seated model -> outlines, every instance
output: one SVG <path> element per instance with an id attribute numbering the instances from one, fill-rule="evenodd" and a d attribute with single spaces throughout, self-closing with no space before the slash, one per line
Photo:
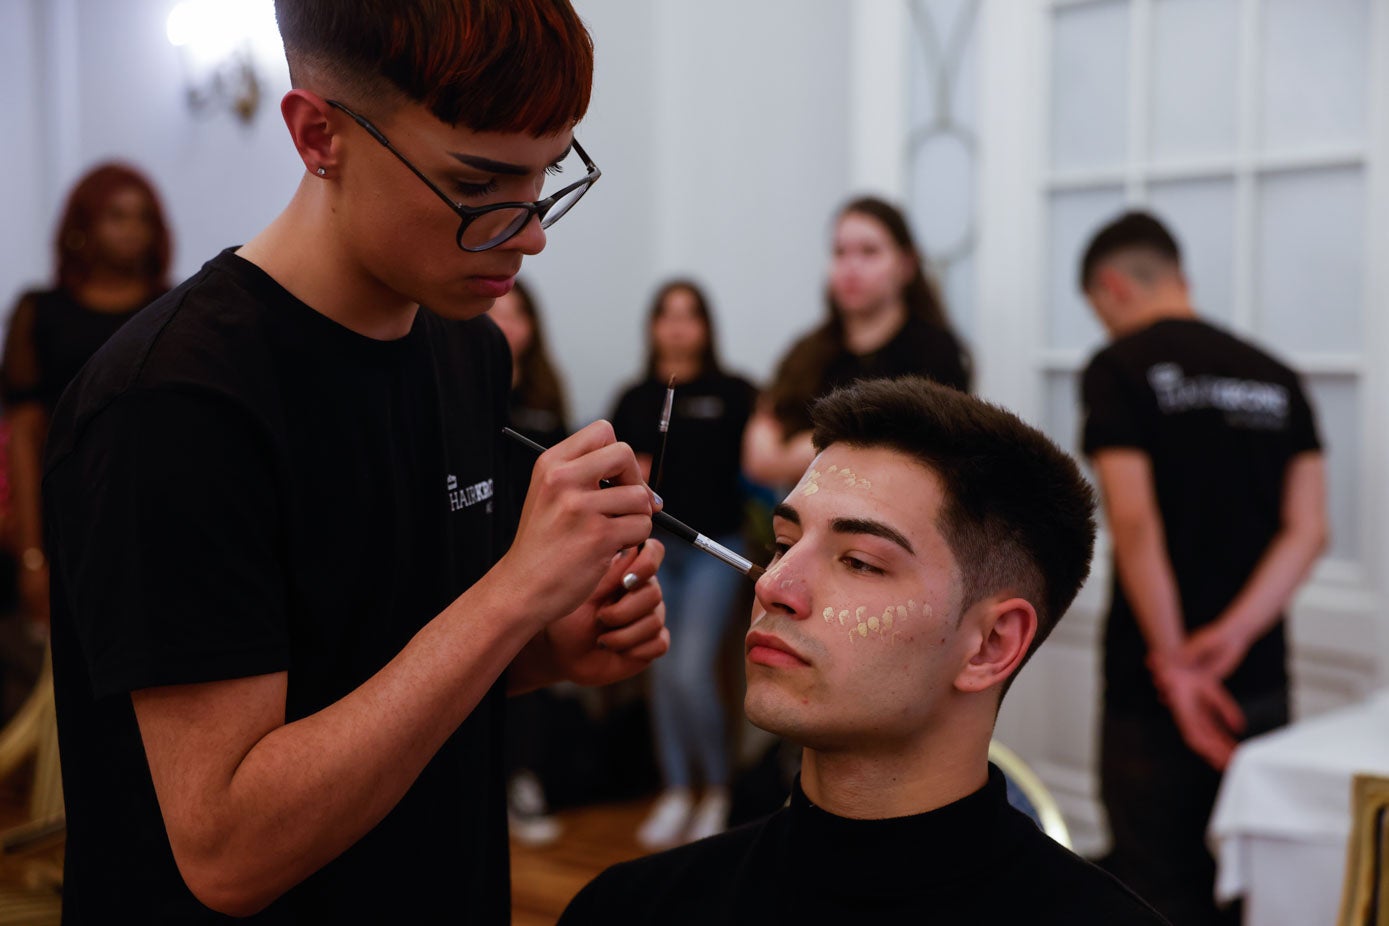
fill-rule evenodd
<path id="1" fill-rule="evenodd" d="M 813 409 L 816 459 L 773 516 L 777 553 L 757 587 L 747 646 L 747 715 L 752 722 L 803 747 L 802 770 L 788 806 L 763 821 L 606 870 L 573 900 L 560 924 L 796 923 L 1153 924 L 1166 922 L 1119 882 L 1051 840 L 1006 801 L 1004 778 L 986 759 L 1000 701 L 1010 681 L 1065 612 L 1088 573 L 1095 531 L 1093 494 L 1072 460 L 1042 435 L 1007 412 L 952 389 L 911 378 L 860 382 L 823 398 Z"/>

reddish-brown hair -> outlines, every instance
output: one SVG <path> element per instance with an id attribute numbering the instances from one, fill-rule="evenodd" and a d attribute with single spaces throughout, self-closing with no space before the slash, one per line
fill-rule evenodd
<path id="1" fill-rule="evenodd" d="M 168 289 L 168 274 L 171 257 L 171 239 L 161 202 L 152 184 L 142 173 L 126 165 L 112 162 L 99 165 L 81 178 L 70 193 L 55 238 L 57 287 L 72 291 L 84 284 L 90 277 L 96 260 L 93 227 L 113 197 L 126 189 L 138 189 L 149 201 L 153 234 L 149 251 L 140 269 L 151 291 Z"/>
<path id="2" fill-rule="evenodd" d="M 311 80 L 310 73 L 365 98 L 379 97 L 388 87 L 425 106 L 439 120 L 476 131 L 527 132 L 540 137 L 572 127 L 586 112 L 592 88 L 593 48 L 589 34 L 567 0 L 275 0 L 276 14 L 295 87 Z"/>

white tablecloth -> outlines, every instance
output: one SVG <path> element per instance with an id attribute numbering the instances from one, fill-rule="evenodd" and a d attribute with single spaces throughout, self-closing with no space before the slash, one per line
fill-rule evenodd
<path id="1" fill-rule="evenodd" d="M 1343 884 L 1346 845 L 1351 828 L 1351 781 L 1357 771 L 1389 775 L 1389 693 L 1387 689 L 1356 705 L 1339 709 L 1247 741 L 1237 749 L 1220 789 L 1208 832 L 1218 863 L 1216 894 L 1222 900 L 1245 897 L 1245 926 L 1334 926 Z"/>

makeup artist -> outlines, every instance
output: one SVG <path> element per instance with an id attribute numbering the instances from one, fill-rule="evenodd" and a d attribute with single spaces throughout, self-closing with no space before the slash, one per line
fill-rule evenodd
<path id="1" fill-rule="evenodd" d="M 486 313 L 552 231 L 584 234 L 584 196 L 600 172 L 575 135 L 593 86 L 593 42 L 568 0 L 275 0 L 293 87 L 279 104 L 298 161 L 294 196 L 270 225 L 138 313 L 92 358 L 58 403 L 49 433 L 44 498 L 53 581 L 52 649 L 67 820 L 63 923 L 275 923 L 510 923 L 510 900 L 502 738 L 507 696 L 560 680 L 600 685 L 635 675 L 669 646 L 656 574 L 664 548 L 648 538 L 659 502 L 607 422 L 593 423 L 540 456 L 519 518 L 511 504 L 502 433 L 511 382 L 508 346 Z"/>
<path id="2" fill-rule="evenodd" d="M 828 317 L 821 325 L 792 346 L 760 400 L 745 434 L 742 465 L 749 478 L 768 486 L 786 486 L 798 479 L 812 458 L 809 410 L 811 401 L 855 380 L 920 375 L 966 392 L 970 385 L 970 355 L 951 327 L 936 286 L 923 269 L 923 256 L 900 209 L 880 199 L 865 196 L 845 204 L 836 217 L 827 291 Z"/>
<path id="3" fill-rule="evenodd" d="M 617 436 L 631 445 L 653 488 L 663 495 L 671 511 L 699 518 L 700 530 L 735 552 L 742 548 L 743 495 L 740 486 L 740 447 L 756 392 L 747 380 L 725 371 L 719 361 L 713 317 L 704 291 L 691 280 L 672 280 L 657 289 L 648 317 L 646 369 L 642 380 L 622 393 L 612 419 Z M 723 831 L 730 807 L 726 709 L 720 694 L 718 657 L 742 576 L 686 543 L 669 543 L 660 573 L 671 640 L 670 653 L 650 667 L 652 729 L 665 788 L 638 832 L 638 842 L 649 848 L 662 848 Z M 666 437 L 658 431 L 669 388 L 674 385 Z M 696 803 L 694 787 L 703 785 Z"/>

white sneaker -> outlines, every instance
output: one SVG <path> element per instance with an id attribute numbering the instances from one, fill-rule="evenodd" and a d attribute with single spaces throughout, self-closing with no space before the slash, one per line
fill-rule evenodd
<path id="1" fill-rule="evenodd" d="M 664 791 L 637 832 L 637 841 L 644 847 L 650 849 L 668 848 L 681 843 L 692 809 L 692 797 L 688 788 L 672 788 Z"/>
<path id="2" fill-rule="evenodd" d="M 542 787 L 537 777 L 530 771 L 524 770 L 512 776 L 507 786 L 509 828 L 512 836 L 525 845 L 540 846 L 552 843 L 559 837 L 562 828 L 558 820 L 550 815 Z"/>
<path id="3" fill-rule="evenodd" d="M 537 847 L 549 845 L 555 842 L 562 833 L 562 826 L 553 816 L 545 816 L 525 818 L 509 813 L 508 820 L 510 836 L 523 845 Z"/>
<path id="4" fill-rule="evenodd" d="M 686 835 L 687 840 L 693 841 L 705 838 L 724 831 L 727 827 L 730 804 L 730 797 L 727 788 L 713 788 L 707 790 L 692 813 Z"/>

